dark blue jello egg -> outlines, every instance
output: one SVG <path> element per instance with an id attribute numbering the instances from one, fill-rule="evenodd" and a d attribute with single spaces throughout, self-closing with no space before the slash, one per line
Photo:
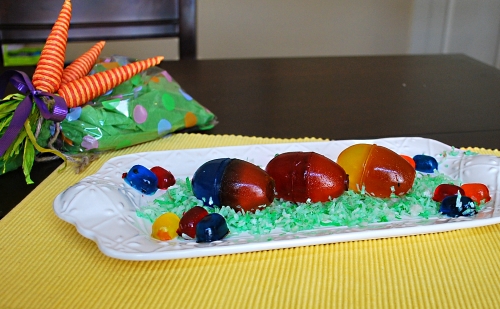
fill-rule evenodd
<path id="1" fill-rule="evenodd" d="M 253 212 L 259 208 L 269 206 L 274 199 L 274 181 L 268 173 L 261 168 L 249 162 L 237 159 L 221 158 L 209 161 L 200 166 L 195 173 L 192 179 L 193 194 L 199 199 L 202 200 L 205 206 L 229 206 L 238 211 L 243 210 L 247 212 Z"/>
<path id="2" fill-rule="evenodd" d="M 421 172 L 428 173 L 432 173 L 435 171 L 433 170 L 438 170 L 438 163 L 436 159 L 434 157 L 426 155 L 414 155 L 413 159 L 415 163 L 415 170 Z"/>
<path id="3" fill-rule="evenodd" d="M 205 242 L 211 242 L 223 239 L 229 232 L 229 230 L 225 218 L 221 215 L 217 213 L 212 213 L 207 215 L 200 220 L 196 226 L 196 240 L 198 243 Z"/>
<path id="4" fill-rule="evenodd" d="M 134 165 L 124 177 L 125 182 L 142 193 L 148 195 L 152 195 L 157 191 L 158 187 L 158 180 L 156 175 L 151 171 L 145 167 L 141 165 Z"/>
<path id="5" fill-rule="evenodd" d="M 440 205 L 440 212 L 450 217 L 467 216 L 472 216 L 477 213 L 476 206 L 473 200 L 466 196 L 460 196 L 460 199 L 458 199 L 458 195 L 448 196 L 448 197 L 444 198 Z"/>

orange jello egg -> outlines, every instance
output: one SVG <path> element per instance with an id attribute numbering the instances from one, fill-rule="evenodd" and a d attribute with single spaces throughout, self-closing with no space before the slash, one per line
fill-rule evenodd
<path id="1" fill-rule="evenodd" d="M 408 192 L 412 188 L 416 173 L 411 164 L 395 152 L 385 147 L 373 144 L 357 144 L 349 147 L 342 151 L 338 157 L 337 162 L 346 172 L 349 176 L 349 189 L 360 193 L 363 187 L 366 193 L 377 197 L 390 197 L 392 192 L 396 195 L 402 195 Z"/>

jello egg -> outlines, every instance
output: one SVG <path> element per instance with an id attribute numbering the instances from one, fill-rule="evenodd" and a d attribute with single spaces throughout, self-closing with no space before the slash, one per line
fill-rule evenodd
<path id="1" fill-rule="evenodd" d="M 338 157 L 337 162 L 345 171 L 349 176 L 349 188 L 355 192 L 359 192 L 364 188 L 365 192 L 376 197 L 386 198 L 391 196 L 391 194 L 400 195 L 407 193 L 413 185 L 416 174 L 415 169 L 403 158 L 395 152 L 385 147 L 373 144 L 355 144 L 343 150 Z"/>
<path id="2" fill-rule="evenodd" d="M 129 171 L 129 172 L 122 175 L 126 183 L 143 193 L 143 194 L 150 195 L 154 194 L 158 188 L 158 180 L 155 174 L 147 168 L 141 165 L 134 165 Z"/>
<path id="3" fill-rule="evenodd" d="M 151 236 L 156 239 L 163 241 L 167 241 L 173 239 L 177 236 L 177 230 L 179 227 L 180 218 L 175 214 L 170 212 L 160 215 L 155 221 L 152 226 L 152 232 Z"/>
<path id="4" fill-rule="evenodd" d="M 422 155 L 414 155 L 413 159 L 415 163 L 415 169 L 420 172 L 431 173 L 435 172 L 434 171 L 434 170 L 438 170 L 438 164 L 437 160 L 433 157 L 432 156 L 424 155 L 420 154 Z"/>
<path id="5" fill-rule="evenodd" d="M 432 199 L 437 202 L 440 202 L 445 198 L 449 196 L 456 195 L 459 193 L 462 195 L 466 195 L 464 189 L 458 186 L 451 184 L 441 184 L 436 187 Z"/>
<path id="6" fill-rule="evenodd" d="M 221 215 L 217 213 L 211 213 L 203 218 L 196 226 L 196 240 L 198 243 L 207 242 L 211 242 L 223 239 L 229 232 L 229 230 L 225 218 Z"/>
<path id="7" fill-rule="evenodd" d="M 466 196 L 461 196 L 455 195 L 453 196 L 449 196 L 444 199 L 440 205 L 440 212 L 450 217 L 467 216 L 474 216 L 477 212 L 474 201 L 470 198 Z"/>
<path id="8" fill-rule="evenodd" d="M 314 152 L 288 152 L 276 156 L 267 164 L 266 169 L 267 173 L 274 179 L 275 185 L 276 197 L 287 201 L 296 202 L 305 202 L 309 200 L 312 202 L 325 202 L 331 199 L 338 197 L 348 189 L 348 178 L 346 173 L 342 167 L 330 159 L 324 156 Z"/>
<path id="9" fill-rule="evenodd" d="M 207 210 L 199 206 L 195 206 L 183 214 L 182 218 L 180 220 L 179 227 L 177 231 L 178 235 L 184 238 L 193 239 L 196 237 L 196 226 L 204 217 L 208 215 Z"/>
<path id="10" fill-rule="evenodd" d="M 464 195 L 468 196 L 469 197 L 474 201 L 479 204 L 482 202 L 486 203 L 490 201 L 492 199 L 491 198 L 488 187 L 486 185 L 479 183 L 466 183 L 468 184 L 464 184 L 460 187 L 464 190 Z"/>
<path id="11" fill-rule="evenodd" d="M 239 159 L 222 158 L 209 161 L 205 163 L 197 169 L 192 179 L 193 192 L 196 197 L 204 202 L 204 206 L 229 206 L 237 211 L 242 210 L 249 212 L 254 212 L 258 209 L 270 205 L 274 198 L 274 180 L 261 168 L 249 162 Z"/>
<path id="12" fill-rule="evenodd" d="M 157 185 L 159 189 L 165 190 L 176 183 L 175 177 L 173 176 L 171 172 L 159 166 L 156 166 L 150 169 L 156 175 L 158 180 L 158 184 Z"/>

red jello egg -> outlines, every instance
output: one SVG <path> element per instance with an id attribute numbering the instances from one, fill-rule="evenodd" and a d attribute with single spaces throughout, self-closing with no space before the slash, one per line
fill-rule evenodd
<path id="1" fill-rule="evenodd" d="M 479 204 L 482 202 L 480 201 L 486 202 L 484 203 L 488 202 L 492 199 L 491 198 L 488 187 L 486 185 L 479 183 L 466 183 L 468 184 L 464 184 L 460 187 L 464 190 L 466 196 L 470 197 L 473 201 Z"/>
<path id="2" fill-rule="evenodd" d="M 360 192 L 364 186 L 366 193 L 374 196 L 383 198 L 390 197 L 393 192 L 396 195 L 401 195 L 407 193 L 413 185 L 416 174 L 415 170 L 408 161 L 395 152 L 385 147 L 373 144 L 356 144 L 347 148 L 340 153 L 337 162 L 346 172 L 349 176 L 349 189 Z"/>
<path id="3" fill-rule="evenodd" d="M 465 190 L 460 187 L 452 184 L 439 184 L 441 185 L 437 186 L 434 192 L 433 197 L 432 199 L 437 202 L 442 202 L 445 198 L 449 196 L 456 195 L 460 192 L 462 196 L 466 195 L 464 191 Z"/>
<path id="4" fill-rule="evenodd" d="M 204 217 L 208 215 L 208 211 L 202 207 L 198 206 L 195 206 L 183 214 L 182 218 L 180 220 L 179 227 L 177 230 L 177 234 L 182 237 L 184 237 L 183 233 L 192 239 L 196 238 L 196 226 Z"/>
<path id="5" fill-rule="evenodd" d="M 348 189 L 348 178 L 344 170 L 336 163 L 330 159 L 322 155 L 312 152 L 287 152 L 279 155 L 275 157 L 267 164 L 266 169 L 267 173 L 275 180 L 275 185 L 276 197 L 293 202 L 306 202 L 309 198 L 311 202 L 325 202 L 331 199 L 338 197 Z"/>
<path id="6" fill-rule="evenodd" d="M 157 185 L 159 189 L 165 190 L 176 183 L 175 178 L 170 171 L 167 170 L 159 166 L 156 166 L 150 169 L 157 177 L 158 179 L 158 185 Z"/>

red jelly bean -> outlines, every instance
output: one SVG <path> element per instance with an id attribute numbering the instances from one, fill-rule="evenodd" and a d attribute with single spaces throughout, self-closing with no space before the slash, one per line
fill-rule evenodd
<path id="1" fill-rule="evenodd" d="M 200 206 L 196 206 L 184 213 L 180 221 L 179 226 L 177 233 L 179 236 L 184 237 L 183 234 L 187 235 L 193 240 L 196 236 L 196 226 L 204 217 L 208 215 L 207 210 Z"/>
<path id="2" fill-rule="evenodd" d="M 271 160 L 266 167 L 266 170 L 275 181 L 276 196 L 287 201 L 296 202 L 305 202 L 309 199 L 313 202 L 325 202 L 332 198 L 337 198 L 348 189 L 348 177 L 343 168 L 338 164 L 322 155 L 312 152 L 291 152 L 278 155 Z"/>
<path id="3" fill-rule="evenodd" d="M 442 202 L 446 197 L 456 195 L 457 195 L 459 191 L 462 196 L 466 195 L 466 194 L 462 188 L 458 186 L 451 184 L 439 184 L 441 185 L 437 186 L 434 192 L 433 197 L 432 199 L 437 202 Z"/>
<path id="4" fill-rule="evenodd" d="M 172 173 L 159 166 L 156 166 L 150 169 L 157 177 L 158 179 L 158 188 L 164 190 L 173 185 L 176 183 L 175 178 L 172 174 Z"/>
<path id="5" fill-rule="evenodd" d="M 467 183 L 469 184 L 464 184 L 460 187 L 465 191 L 465 195 L 469 197 L 475 202 L 479 204 L 481 203 L 481 201 L 485 202 L 485 203 L 490 201 L 491 200 L 491 196 L 490 195 L 489 190 L 486 185 L 479 183 Z"/>

